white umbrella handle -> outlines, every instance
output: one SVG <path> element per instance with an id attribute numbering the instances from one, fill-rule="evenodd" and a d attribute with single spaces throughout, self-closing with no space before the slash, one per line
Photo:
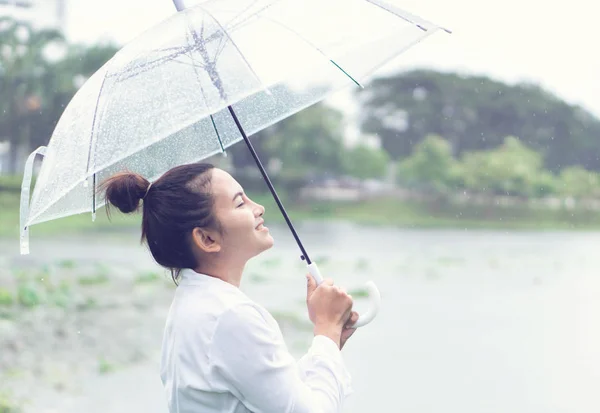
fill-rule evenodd
<path id="1" fill-rule="evenodd" d="M 379 291 L 373 281 L 368 281 L 366 285 L 371 304 L 369 309 L 364 313 L 359 315 L 359 320 L 352 326 L 356 328 L 364 326 L 373 320 L 379 311 L 381 300 L 381 296 Z M 312 262 L 308 267 L 309 272 L 319 286 L 323 282 L 323 278 L 316 263 Z"/>

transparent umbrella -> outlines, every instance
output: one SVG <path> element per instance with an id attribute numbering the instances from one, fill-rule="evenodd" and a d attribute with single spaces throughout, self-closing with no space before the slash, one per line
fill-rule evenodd
<path id="1" fill-rule="evenodd" d="M 247 137 L 325 98 L 330 92 L 349 85 L 357 85 L 403 51 L 441 28 L 400 9 L 391 2 L 377 0 L 208 0 L 184 10 L 180 0 L 173 0 L 179 11 L 125 46 L 83 85 L 63 113 L 47 147 L 40 148 L 30 155 L 23 182 L 21 209 L 21 252 L 29 253 L 28 229 L 31 225 L 89 211 L 94 215 L 104 201 L 96 197 L 96 184 L 115 173 L 125 169 L 139 173 L 152 180 L 174 166 L 200 160 L 221 152 L 238 141 L 245 140 L 278 204 L 311 272 L 320 283 L 321 279 L 315 263 L 311 261 Z M 45 156 L 30 202 L 29 197 L 31 165 L 37 153 Z M 374 307 L 368 316 L 359 318 L 359 324 L 364 324 L 377 311 Z M 378 300 L 379 294 L 373 283 L 370 290 Z"/>

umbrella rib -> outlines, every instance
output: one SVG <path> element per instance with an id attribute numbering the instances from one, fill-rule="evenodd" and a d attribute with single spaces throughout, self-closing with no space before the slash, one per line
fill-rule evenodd
<path id="1" fill-rule="evenodd" d="M 226 93 L 223 87 L 222 82 L 216 70 L 214 61 L 211 61 L 208 51 L 206 48 L 204 38 L 204 15 L 203 18 L 203 24 L 199 34 L 188 24 L 189 33 L 193 38 L 199 52 L 205 62 L 205 66 L 204 68 L 213 84 L 218 91 L 222 100 L 226 101 L 227 99 Z M 201 83 L 198 76 L 197 71 L 196 73 L 199 83 Z M 209 108 L 208 103 L 205 98 L 207 108 Z"/>
<path id="2" fill-rule="evenodd" d="M 220 56 L 225 49 L 226 46 L 228 42 L 227 38 L 224 37 L 226 36 L 222 36 L 221 39 L 225 39 L 224 40 L 221 45 L 221 41 L 220 41 L 218 46 L 217 47 L 217 51 L 215 54 L 214 60 L 217 61 Z"/>
<path id="3" fill-rule="evenodd" d="M 225 153 L 225 149 L 223 145 L 222 141 L 212 114 L 211 113 L 210 117 L 212 124 L 213 127 L 221 148 L 222 153 Z"/>
<path id="4" fill-rule="evenodd" d="M 204 92 L 204 89 L 200 80 L 200 76 L 197 70 L 196 62 L 192 55 L 188 55 L 188 56 L 192 62 L 192 66 L 201 92 L 202 97 L 205 103 L 206 108 L 210 110 L 206 96 Z M 223 145 L 222 141 L 212 114 L 209 114 L 216 135 L 220 145 L 222 153 L 225 153 L 225 149 Z M 186 36 L 192 35 L 193 37 L 195 34 L 195 32 L 190 33 L 189 30 Z"/>
<path id="5" fill-rule="evenodd" d="M 428 31 L 429 29 L 424 25 L 431 25 L 437 27 L 438 26 L 426 21 L 399 8 L 392 5 L 387 4 L 380 0 L 363 0 L 390 13 L 404 20 L 409 23 L 413 24 L 423 31 Z M 440 28 L 448 33 L 451 33 L 451 31 L 445 28 L 441 27 Z"/>
<path id="6" fill-rule="evenodd" d="M 254 12 L 254 13 L 249 15 L 244 19 L 237 23 L 232 27 L 230 27 L 230 30 L 238 27 L 242 24 L 246 22 L 251 18 L 259 16 L 263 11 L 268 9 L 272 7 L 275 3 L 279 3 L 283 0 L 276 0 Z M 232 18 L 227 24 L 227 26 L 233 22 L 253 6 L 251 5 L 239 13 L 236 17 Z M 259 1 L 257 0 L 252 4 L 255 4 Z"/>
<path id="7" fill-rule="evenodd" d="M 258 16 L 262 12 L 267 9 L 271 7 L 276 3 L 283 1 L 281 0 L 276 0 L 254 12 L 254 13 L 249 15 L 244 19 L 238 22 L 234 25 L 230 27 L 229 25 L 238 18 L 252 6 L 249 6 L 235 17 L 226 23 L 225 27 L 227 27 L 228 31 L 232 31 L 245 23 L 250 19 Z M 205 39 L 210 42 L 216 34 L 214 34 Z M 233 10 L 222 9 L 220 10 L 227 11 L 231 11 Z"/>
<path id="8" fill-rule="evenodd" d="M 121 81 L 138 75 L 149 70 L 153 69 L 161 64 L 172 60 L 179 56 L 184 54 L 194 49 L 192 46 L 188 48 L 182 48 L 180 52 L 161 57 L 136 67 L 131 67 L 116 73 L 110 75 L 110 77 L 119 76 Z M 127 74 L 129 76 L 121 76 Z"/>
<path id="9" fill-rule="evenodd" d="M 249 70 L 256 79 L 263 87 L 263 89 L 268 89 L 264 85 L 260 78 L 253 69 L 249 62 L 248 62 L 246 58 L 237 45 L 231 37 L 228 32 L 223 26 L 210 12 L 200 5 L 196 6 L 203 10 L 206 14 L 212 18 L 227 37 L 233 46 L 237 51 L 244 62 L 247 66 Z"/>
<path id="10" fill-rule="evenodd" d="M 226 26 L 228 26 L 234 22 L 237 19 L 249 10 L 256 4 L 260 1 L 256 0 L 246 7 L 246 8 L 239 12 L 239 14 L 227 22 Z M 267 8 L 271 6 L 272 5 L 268 5 L 257 11 L 249 16 L 246 17 L 246 19 L 239 22 L 240 24 L 246 21 L 254 15 Z"/>
<path id="11" fill-rule="evenodd" d="M 323 55 L 327 59 L 338 69 L 358 86 L 361 88 L 364 88 L 362 84 L 359 82 L 337 63 L 331 58 L 322 50 L 312 42 L 290 27 L 284 24 L 276 19 L 269 17 L 263 16 L 259 16 L 262 18 L 270 21 L 293 33 L 293 34 Z"/>
<path id="12" fill-rule="evenodd" d="M 91 132 L 90 139 L 90 144 L 88 150 L 88 156 L 86 170 L 86 180 L 90 168 L 92 151 L 94 146 L 96 133 L 96 128 L 99 104 L 107 77 L 108 71 L 107 70 L 102 81 L 98 94 L 94 111 L 92 122 Z M 96 205 L 96 176 L 95 172 L 93 176 L 92 195 L 92 215 L 95 219 Z M 94 153 L 95 156 L 95 150 Z"/>
<path id="13" fill-rule="evenodd" d="M 90 144 L 88 150 L 88 154 L 86 168 L 86 176 L 89 171 L 91 159 L 92 148 L 94 141 L 94 134 L 96 126 L 99 106 L 100 98 L 102 94 L 107 77 L 108 71 L 107 71 L 100 86 L 93 115 L 92 122 L 90 140 Z"/>
<path id="14" fill-rule="evenodd" d="M 165 62 L 170 61 L 176 58 L 189 52 L 194 50 L 195 46 L 189 46 L 177 48 L 178 52 L 165 56 L 163 56 L 152 61 L 141 64 L 135 67 L 129 67 L 119 72 L 108 75 L 108 77 L 121 76 L 121 75 L 133 72 L 135 72 L 126 77 L 121 77 L 120 80 L 124 80 L 129 78 L 140 74 L 148 70 L 150 70 Z M 162 50 L 169 50 L 167 49 L 159 49 Z M 168 48 L 171 49 L 176 49 L 174 48 Z"/>
<path id="15" fill-rule="evenodd" d="M 158 49 L 161 51 L 176 51 L 169 55 L 158 58 L 157 59 L 138 66 L 134 68 L 128 68 L 120 73 L 135 72 L 123 80 L 131 77 L 152 69 L 158 65 L 194 50 L 194 45 L 189 47 L 173 47 Z M 272 4 L 264 7 L 259 10 L 245 19 L 237 23 L 232 27 L 229 30 L 235 29 L 244 23 L 249 19 L 256 16 L 260 12 L 265 10 L 272 6 Z M 204 43 L 207 43 L 215 39 L 218 34 L 221 34 L 221 38 L 226 38 L 220 33 L 216 33 L 204 39 Z M 223 32 L 227 34 L 227 30 L 211 15 L 214 21 L 219 25 Z M 223 45 L 219 45 L 218 48 L 224 47 L 226 45 L 226 41 Z M 222 51 L 222 49 L 217 52 L 217 57 Z M 235 18 L 229 21 L 227 25 L 228 26 Z M 230 36 L 226 36 L 233 42 L 230 37 Z M 208 13 L 204 8 L 202 10 Z M 246 10 L 250 8 L 250 5 Z M 108 77 L 115 76 L 112 75 Z M 239 53 L 239 49 L 237 48 Z"/>

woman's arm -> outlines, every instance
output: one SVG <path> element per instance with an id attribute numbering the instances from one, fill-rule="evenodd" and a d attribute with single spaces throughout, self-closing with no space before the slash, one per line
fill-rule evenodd
<path id="1" fill-rule="evenodd" d="M 230 390 L 249 410 L 258 413 L 335 413 L 340 411 L 345 397 L 350 391 L 350 377 L 346 369 L 339 349 L 331 339 L 321 335 L 315 336 L 311 347 L 302 360 L 302 376 L 296 362 L 287 349 L 280 331 L 266 320 L 259 309 L 250 304 L 244 304 L 233 308 L 220 317 L 209 355 L 209 360 L 216 386 Z"/>

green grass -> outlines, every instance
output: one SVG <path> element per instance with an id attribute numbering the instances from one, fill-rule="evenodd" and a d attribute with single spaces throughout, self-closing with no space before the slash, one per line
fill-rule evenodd
<path id="1" fill-rule="evenodd" d="M 85 286 L 99 285 L 108 283 L 109 279 L 108 274 L 101 272 L 92 275 L 80 276 L 77 281 L 80 285 Z"/>
<path id="2" fill-rule="evenodd" d="M 0 287 L 0 306 L 12 306 L 15 300 L 14 299 L 13 295 L 10 291 L 5 288 Z"/>
<path id="3" fill-rule="evenodd" d="M 103 357 L 98 358 L 98 373 L 101 374 L 106 374 L 114 372 L 116 370 L 116 366 L 112 363 L 108 361 Z"/>
<path id="4" fill-rule="evenodd" d="M 160 280 L 163 278 L 159 273 L 150 271 L 148 272 L 143 272 L 137 275 L 134 281 L 137 284 L 141 284 L 152 283 Z"/>
<path id="5" fill-rule="evenodd" d="M 368 292 L 366 289 L 362 288 L 358 288 L 356 289 L 355 289 L 348 291 L 348 294 L 352 296 L 355 299 L 365 298 L 369 296 Z"/>
<path id="6" fill-rule="evenodd" d="M 29 282 L 30 283 L 23 283 L 19 284 L 17 292 L 17 299 L 20 305 L 29 308 L 36 307 L 42 303 L 42 293 L 33 283 Z"/>
<path id="7" fill-rule="evenodd" d="M 339 202 L 295 202 L 283 199 L 287 211 L 294 222 L 309 220 L 348 221 L 360 224 L 382 226 L 393 226 L 407 228 L 507 229 L 516 230 L 600 230 L 600 213 L 593 211 L 582 211 L 530 209 L 526 206 L 499 207 L 470 205 L 436 205 L 413 201 L 401 201 L 390 198 L 349 203 Z M 30 229 L 32 236 L 39 237 L 59 234 L 131 231 L 140 230 L 141 214 L 124 215 L 117 211 L 113 213 L 110 222 L 103 207 L 97 213 L 97 219 L 93 223 L 90 212 L 35 225 Z M 18 237 L 19 207 L 19 192 L 0 191 L 0 237 Z M 264 205 L 266 209 L 265 219 L 268 223 L 283 223 L 284 221 L 274 201 L 269 194 L 250 194 L 255 201 Z"/>
<path id="8" fill-rule="evenodd" d="M 21 413 L 22 409 L 18 402 L 13 399 L 12 395 L 4 391 L 0 392 L 0 413 Z"/>

